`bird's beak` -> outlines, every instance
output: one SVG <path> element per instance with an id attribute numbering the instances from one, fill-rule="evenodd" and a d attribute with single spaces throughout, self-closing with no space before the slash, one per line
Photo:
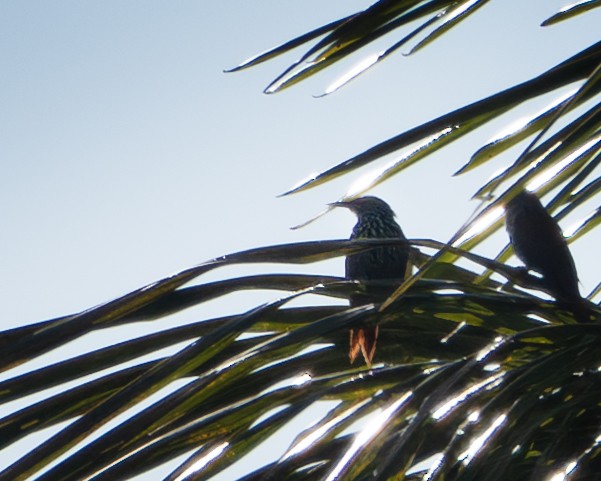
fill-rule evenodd
<path id="1" fill-rule="evenodd" d="M 344 207 L 349 208 L 349 202 L 345 201 L 338 201 L 330 203 L 329 202 L 328 206 L 333 207 Z"/>

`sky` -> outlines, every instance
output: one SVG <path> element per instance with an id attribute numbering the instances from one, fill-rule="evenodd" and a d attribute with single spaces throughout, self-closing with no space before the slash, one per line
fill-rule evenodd
<path id="1" fill-rule="evenodd" d="M 393 33 L 377 45 L 357 52 L 351 60 L 275 96 L 261 93 L 271 80 L 301 54 L 301 49 L 241 73 L 223 73 L 246 58 L 307 31 L 369 5 L 370 1 L 348 0 L 177 2 L 146 1 L 46 2 L 0 2 L 0 122 L 3 174 L 0 178 L 2 328 L 10 328 L 79 311 L 114 298 L 183 269 L 221 255 L 255 247 L 308 240 L 347 238 L 355 220 L 349 212 L 338 210 L 297 231 L 289 228 L 307 220 L 340 197 L 369 167 L 306 192 L 286 197 L 277 196 L 312 173 L 322 171 L 400 132 L 534 76 L 597 41 L 601 15 L 597 10 L 550 28 L 538 25 L 568 2 L 544 0 L 489 2 L 468 20 L 419 53 L 408 57 L 398 53 L 333 95 L 318 99 L 314 98 L 354 63 L 399 38 Z M 474 152 L 506 124 L 498 120 L 446 148 L 370 192 L 391 204 L 407 237 L 448 240 L 477 206 L 470 197 L 484 180 L 520 153 L 514 149 L 485 167 L 458 177 L 451 176 Z M 182 322 L 240 312 L 278 294 L 254 293 L 217 301 L 178 320 Z M 597 231 L 572 245 L 584 294 L 598 283 L 598 266 L 586 264 L 587 254 L 600 242 Z M 277 267 L 278 271 L 343 274 L 342 258 L 313 266 Z M 205 281 L 256 272 L 264 266 L 220 269 L 200 280 Z M 492 256 L 508 240 L 502 231 L 478 252 Z M 82 339 L 72 349 L 112 342 L 111 336 L 98 340 Z M 524 112 L 536 111 L 553 98 L 536 99 Z M 136 336 L 158 329 L 156 324 L 134 326 Z M 400 156 L 399 152 L 382 160 L 378 165 Z M 42 362 L 56 360 L 51 353 Z"/>

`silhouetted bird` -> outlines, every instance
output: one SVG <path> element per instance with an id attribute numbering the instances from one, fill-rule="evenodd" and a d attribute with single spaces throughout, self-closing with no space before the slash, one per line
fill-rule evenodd
<path id="1" fill-rule="evenodd" d="M 542 282 L 548 292 L 558 300 L 572 309 L 579 319 L 584 322 L 590 319 L 583 310 L 586 302 L 581 298 L 578 285 L 578 278 L 574 261 L 562 232 L 554 218 L 549 214 L 536 195 L 527 191 L 523 191 L 506 204 L 506 226 L 515 253 L 528 269 L 538 272 L 542 277 Z"/>
<path id="2" fill-rule="evenodd" d="M 354 280 L 382 280 L 397 279 L 401 281 L 405 278 L 408 267 L 409 245 L 378 247 L 357 254 L 346 256 L 346 278 Z M 366 196 L 354 200 L 337 202 L 331 205 L 349 208 L 357 216 L 358 220 L 349 239 L 384 238 L 395 238 L 406 239 L 399 225 L 395 220 L 395 214 L 387 203 L 378 198 L 371 196 Z M 363 355 L 366 364 L 370 365 L 375 352 L 378 330 L 378 325 L 365 325 L 352 328 L 350 332 L 350 346 L 349 355 L 352 364 L 360 351 Z M 381 297 L 377 298 L 366 294 L 356 294 L 349 299 L 352 307 L 385 300 Z"/>

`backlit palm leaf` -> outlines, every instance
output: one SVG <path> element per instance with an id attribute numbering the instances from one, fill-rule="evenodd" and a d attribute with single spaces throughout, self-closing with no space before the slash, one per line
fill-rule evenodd
<path id="1" fill-rule="evenodd" d="M 302 459 L 313 459 L 322 448 L 327 459 L 323 471 L 352 468 L 340 465 L 343 457 L 331 457 L 330 445 L 350 422 L 382 410 L 389 415 L 381 431 L 372 432 L 369 445 L 359 445 L 346 435 L 339 454 L 352 449 L 362 461 L 353 465 L 350 476 L 373 469 L 372 460 L 395 438 L 408 443 L 412 450 L 402 454 L 407 466 L 446 445 L 417 442 L 410 436 L 415 423 L 427 422 L 429 429 L 443 429 L 430 417 L 421 421 L 413 417 L 427 399 L 442 401 L 466 389 L 474 389 L 473 403 L 484 402 L 490 397 L 480 376 L 499 376 L 495 370 L 487 371 L 478 355 L 488 345 L 519 346 L 509 354 L 496 355 L 502 371 L 514 372 L 528 362 L 561 350 L 563 338 L 544 338 L 553 328 L 528 317 L 531 312 L 554 323 L 574 322 L 568 312 L 559 315 L 551 303 L 492 282 L 488 285 L 465 284 L 466 270 L 450 265 L 436 277 L 422 279 L 390 310 L 380 313 L 374 305 L 351 309 L 342 306 L 284 307 L 289 300 L 310 292 L 345 298 L 357 287 L 334 278 L 289 275 L 252 277 L 188 287 L 174 287 L 134 312 L 124 313 L 119 301 L 95 308 L 119 324 L 157 318 L 239 289 L 292 289 L 292 294 L 241 315 L 199 322 L 91 353 L 3 383 L 3 390 L 14 398 L 70 380 L 181 341 L 199 338 L 176 354 L 122 369 L 55 395 L 2 420 L 1 427 L 6 445 L 36 430 L 82 415 L 0 475 L 6 479 L 25 479 L 123 410 L 136 405 L 174 380 L 185 378 L 192 380 L 71 455 L 39 479 L 79 479 L 90 476 L 100 479 L 126 478 L 192 449 L 200 449 L 192 459 L 211 459 L 196 472 L 197 480 L 223 469 L 309 405 L 320 400 L 339 400 L 341 407 L 305 434 L 273 468 L 282 473 L 302 468 Z M 247 262 L 318 259 L 395 241 L 335 241 L 265 248 L 227 256 L 202 266 Z M 379 365 L 371 372 L 349 366 L 344 352 L 348 324 L 369 318 L 380 320 L 382 344 L 378 352 Z M 575 335 L 589 336 L 597 330 L 574 325 Z M 254 423 L 280 405 L 283 409 L 267 422 Z M 466 252 L 469 259 L 494 268 L 497 264 Z M 148 298 L 144 289 L 123 297 L 136 304 L 136 297 Z M 429 240 L 415 243 L 432 249 L 440 245 Z M 458 427 L 468 421 L 457 414 L 453 425 Z M 245 339 L 239 337 L 244 332 L 264 335 Z M 449 385 L 448 373 L 458 376 L 456 384 Z M 514 272 L 499 265 L 499 271 L 511 277 Z M 354 406 L 351 418 L 337 419 Z M 90 331 L 87 324 L 80 324 L 80 334 Z M 301 441 L 308 436 L 314 441 L 308 444 Z M 527 353 L 526 361 L 515 362 Z M 167 280 L 153 284 L 162 287 Z M 400 469 L 396 463 L 388 470 Z M 181 273 L 168 279 L 180 279 Z"/>
<path id="2" fill-rule="evenodd" d="M 389 292 L 391 285 L 383 282 L 359 284 L 336 277 L 290 272 L 205 281 L 202 275 L 233 264 L 307 264 L 399 241 L 393 240 L 311 242 L 258 248 L 217 258 L 85 311 L 0 333 L 2 368 L 9 377 L 0 383 L 0 401 L 20 403 L 18 407 L 0 420 L 0 449 L 32 436 L 44 436 L 44 441 L 0 473 L 0 480 L 102 480 L 127 479 L 184 454 L 186 458 L 167 480 L 206 480 L 242 458 L 309 408 L 330 403 L 313 423 L 302 428 L 280 458 L 265 465 L 254 463 L 243 480 L 447 480 L 565 479 L 596 479 L 600 470 L 601 323 L 577 324 L 573 314 L 547 299 L 536 276 L 501 263 L 506 253 L 493 260 L 468 252 L 503 223 L 499 207 L 525 184 L 535 183 L 540 192 L 558 191 L 547 207 L 559 219 L 597 197 L 601 184 L 594 176 L 601 157 L 599 105 L 601 44 L 595 44 L 540 76 L 400 134 L 327 171 L 290 192 L 309 188 L 415 143 L 419 146 L 373 177 L 378 183 L 450 142 L 533 97 L 579 82 L 577 90 L 479 150 L 459 173 L 476 168 L 517 142 L 542 132 L 512 165 L 476 193 L 484 199 L 481 211 L 460 228 L 449 244 L 428 240 L 411 241 L 416 272 L 384 306 L 374 304 L 348 309 L 346 299 L 358 290 Z M 376 57 L 370 66 L 414 39 L 414 49 L 427 44 L 486 1 L 441 1 L 380 0 L 364 11 L 328 24 L 240 65 L 242 69 L 323 36 L 267 90 L 276 92 L 347 56 L 385 34 L 427 16 L 423 23 Z M 128 338 L 24 373 L 16 368 L 85 335 L 94 336 L 98 330 L 152 322 L 154 334 Z M 380 325 L 379 346 L 372 369 L 347 363 L 348 328 L 355 322 L 376 322 Z M 269 292 L 272 300 L 242 313 L 226 312 L 217 319 L 204 314 L 205 302 L 249 290 Z M 601 222 L 599 207 L 573 228 L 572 239 L 586 234 Z M 163 327 L 187 308 L 200 317 L 179 327 Z M 591 0 L 548 20 L 548 24 L 598 5 Z M 567 112 L 578 112 L 573 121 L 560 123 Z M 364 70 L 359 69 L 334 87 L 338 88 Z M 590 311 L 599 318 L 599 306 L 590 302 Z M 601 283 L 591 294 L 591 301 L 599 295 Z M 481 223 L 490 212 L 500 215 Z M 455 265 L 460 257 L 469 267 Z"/>

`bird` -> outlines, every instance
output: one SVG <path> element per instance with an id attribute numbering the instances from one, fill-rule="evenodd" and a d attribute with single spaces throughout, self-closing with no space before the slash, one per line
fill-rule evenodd
<path id="1" fill-rule="evenodd" d="M 409 259 L 409 245 L 395 245 L 391 246 L 378 247 L 346 257 L 345 266 L 345 278 L 352 280 L 364 281 L 383 280 L 395 280 L 402 281 L 406 276 L 410 268 Z M 374 238 L 407 240 L 395 218 L 395 214 L 389 205 L 379 198 L 372 196 L 365 196 L 351 200 L 334 202 L 331 206 L 347 208 L 357 216 L 357 222 L 353 228 L 350 239 L 369 239 Z M 359 353 L 362 354 L 367 365 L 371 366 L 375 352 L 378 333 L 378 326 L 364 324 L 350 329 L 350 340 L 349 359 L 352 365 Z M 351 308 L 385 300 L 380 296 L 369 295 L 365 293 L 358 293 L 351 296 L 349 300 Z"/>
<path id="2" fill-rule="evenodd" d="M 551 216 L 535 194 L 526 190 L 522 190 L 505 205 L 506 227 L 514 252 L 527 268 L 542 275 L 541 284 L 556 300 L 572 309 L 578 320 L 585 322 L 589 320 L 589 316 L 583 311 L 586 301 L 580 296 L 576 266 L 562 231 L 555 219 Z"/>

